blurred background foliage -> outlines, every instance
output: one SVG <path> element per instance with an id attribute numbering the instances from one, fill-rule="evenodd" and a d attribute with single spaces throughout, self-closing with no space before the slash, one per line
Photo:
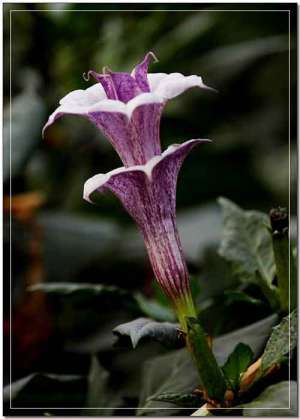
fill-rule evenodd
<path id="1" fill-rule="evenodd" d="M 50 127 L 42 141 L 41 131 L 49 115 L 57 107 L 59 99 L 72 90 L 89 87 L 82 75 L 90 69 L 100 72 L 104 64 L 117 71 L 129 71 L 151 49 L 160 60 L 150 68 L 152 72 L 178 72 L 201 75 L 206 83 L 218 90 L 217 94 L 193 89 L 169 102 L 162 117 L 161 136 L 163 148 L 193 138 L 211 138 L 213 143 L 193 152 L 182 169 L 178 184 L 178 222 L 184 249 L 207 327 L 213 336 L 260 319 L 270 311 L 264 303 L 258 304 L 259 290 L 252 287 L 253 301 L 242 300 L 229 293 L 235 283 L 228 272 L 226 264 L 215 251 L 221 236 L 222 220 L 216 197 L 225 195 L 242 207 L 268 212 L 273 206 L 289 204 L 289 178 L 291 183 L 291 213 L 296 214 L 296 74 L 294 67 L 296 52 L 296 17 L 292 13 L 290 24 L 291 31 L 289 52 L 288 12 L 268 11 L 271 6 L 260 5 L 261 11 L 246 11 L 256 5 L 237 5 L 241 12 L 220 11 L 217 5 L 175 5 L 160 5 L 136 6 L 144 11 L 128 11 L 133 5 L 54 4 L 4 4 L 4 218 L 5 257 L 9 261 L 10 249 L 9 196 L 11 187 L 12 228 L 11 235 L 13 324 L 12 371 L 14 380 L 34 372 L 81 375 L 87 374 L 91 353 L 97 353 L 100 364 L 110 372 L 110 383 L 114 390 L 124 389 L 121 406 L 137 406 L 142 360 L 165 351 L 157 345 L 149 344 L 132 351 L 113 349 L 113 327 L 138 315 L 151 315 L 159 320 L 172 316 L 152 282 L 152 274 L 138 230 L 113 196 L 103 196 L 95 207 L 82 200 L 83 182 L 92 175 L 118 167 L 121 163 L 109 143 L 93 125 L 80 117 L 66 116 Z M 45 281 L 52 282 L 93 283 L 121 287 L 127 295 L 77 293 L 60 296 L 26 292 L 27 287 Z M 35 400 L 23 394 L 22 405 L 43 405 L 43 397 L 55 406 L 82 406 L 82 395 L 78 397 L 79 378 L 64 399 L 54 397 L 55 378 L 34 377 L 37 395 Z M 9 263 L 5 265 L 5 332 L 8 337 L 10 285 Z M 243 310 L 243 316 L 235 315 L 248 303 L 252 310 Z M 289 109 L 289 81 L 292 105 Z M 289 74 L 289 53 L 291 60 L 291 70 Z M 9 344 L 5 347 L 8 360 Z M 283 7 L 272 4 L 272 9 Z"/>

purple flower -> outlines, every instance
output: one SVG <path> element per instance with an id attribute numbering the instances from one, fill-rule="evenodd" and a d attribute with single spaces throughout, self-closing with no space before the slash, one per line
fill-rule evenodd
<path id="1" fill-rule="evenodd" d="M 93 77 L 99 82 L 84 90 L 74 90 L 60 100 L 60 105 L 50 117 L 43 131 L 57 119 L 66 114 L 80 115 L 88 119 L 96 125 L 109 140 L 119 155 L 125 167 L 146 164 L 152 157 L 161 155 L 160 137 L 159 132 L 161 113 L 167 101 L 179 95 L 189 88 L 194 87 L 208 88 L 202 81 L 201 77 L 195 75 L 185 76 L 179 73 L 164 74 L 164 73 L 148 74 L 148 67 L 152 59 L 156 59 L 155 55 L 149 52 L 141 63 L 137 65 L 131 73 L 115 72 L 104 68 L 104 74 L 99 74 L 94 71 L 89 71 L 88 75 Z"/>
<path id="2" fill-rule="evenodd" d="M 172 145 L 159 156 L 154 156 L 144 165 L 137 165 L 128 168 L 124 167 L 113 170 L 106 174 L 98 174 L 86 181 L 84 188 L 84 198 L 91 202 L 91 196 L 95 191 L 102 192 L 111 191 L 119 198 L 125 208 L 136 222 L 142 232 L 153 270 L 160 285 L 167 295 L 173 301 L 181 324 L 185 327 L 184 316 L 195 316 L 195 312 L 191 297 L 188 273 L 176 225 L 176 188 L 178 172 L 185 158 L 193 146 L 210 141 L 193 139 L 180 145 Z"/>
<path id="3" fill-rule="evenodd" d="M 179 145 L 173 145 L 161 153 L 159 129 L 162 110 L 169 99 L 173 98 L 192 87 L 206 88 L 200 76 L 185 76 L 179 73 L 164 74 L 166 73 L 148 74 L 148 69 L 151 59 L 156 59 L 151 51 L 145 57 L 143 61 L 135 67 L 131 74 L 113 72 L 107 69 L 101 75 L 92 70 L 88 74 L 96 79 L 98 83 L 85 90 L 77 90 L 70 93 L 61 100 L 58 108 L 50 117 L 44 130 L 58 118 L 65 114 L 77 114 L 85 117 L 94 123 L 110 141 L 125 165 L 108 173 L 95 175 L 86 182 L 84 188 L 84 198 L 90 202 L 92 193 L 111 191 L 119 198 L 125 208 L 136 222 L 142 232 L 154 273 L 161 287 L 173 302 L 182 328 L 186 330 L 185 316 L 196 316 L 189 285 L 189 277 L 176 225 L 176 186 L 178 173 L 186 156 L 194 146 L 210 140 L 191 140 Z"/>

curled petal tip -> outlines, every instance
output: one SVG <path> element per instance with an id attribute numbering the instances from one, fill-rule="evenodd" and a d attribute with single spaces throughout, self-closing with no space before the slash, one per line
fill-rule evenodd
<path id="1" fill-rule="evenodd" d="M 90 204 L 95 205 L 93 201 L 87 196 L 83 195 L 83 199 L 89 203 Z"/>
<path id="2" fill-rule="evenodd" d="M 197 144 L 202 145 L 200 144 L 211 143 L 214 141 L 210 139 L 201 139 L 197 138 L 199 139 L 192 139 L 183 144 L 187 144 L 189 143 L 197 145 Z M 182 146 L 182 144 L 178 144 L 180 145 L 178 146 Z"/>
<path id="3" fill-rule="evenodd" d="M 85 71 L 82 75 L 82 76 L 85 81 L 89 81 L 90 77 L 90 70 L 87 74 Z"/>
<path id="4" fill-rule="evenodd" d="M 82 76 L 85 81 L 89 81 L 90 80 L 90 76 L 95 77 L 93 78 L 97 79 L 97 72 L 93 70 L 90 70 L 86 73 L 85 71 Z"/>
<path id="5" fill-rule="evenodd" d="M 47 126 L 47 124 L 43 127 L 42 132 L 42 140 L 46 139 L 45 138 L 45 133 Z"/>
<path id="6" fill-rule="evenodd" d="M 84 185 L 83 195 L 83 199 L 88 202 L 92 204 L 93 204 L 92 200 L 90 198 L 91 193 L 92 193 L 89 189 L 88 184 L 88 180 Z"/>
<path id="7" fill-rule="evenodd" d="M 148 55 L 152 57 L 154 62 L 155 63 L 159 62 L 159 60 L 153 51 L 149 51 L 148 54 Z"/>
<path id="8" fill-rule="evenodd" d="M 203 143 L 211 143 L 214 141 L 210 139 L 201 139 L 199 140 Z"/>
<path id="9" fill-rule="evenodd" d="M 213 143 L 213 140 L 209 139 L 195 139 L 190 141 L 194 142 L 199 145 L 209 143 Z"/>
<path id="10" fill-rule="evenodd" d="M 83 199 L 90 203 L 94 203 L 93 202 L 90 197 L 95 192 L 106 182 L 109 177 L 109 175 L 101 174 L 97 174 L 87 180 L 84 185 L 83 195 Z"/>
<path id="11" fill-rule="evenodd" d="M 50 117 L 49 119 L 45 125 L 44 126 L 42 130 L 42 138 L 44 141 L 45 137 L 45 134 L 47 129 L 51 124 Z"/>
<path id="12" fill-rule="evenodd" d="M 207 90 L 211 91 L 215 93 L 219 93 L 220 92 L 216 89 L 206 85 L 207 84 L 203 84 L 203 88 Z"/>

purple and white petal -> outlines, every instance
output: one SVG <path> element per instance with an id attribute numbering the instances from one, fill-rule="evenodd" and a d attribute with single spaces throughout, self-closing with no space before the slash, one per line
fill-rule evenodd
<path id="1" fill-rule="evenodd" d="M 109 140 L 117 152 L 125 166 L 131 166 L 144 164 L 153 157 L 161 153 L 159 130 L 162 111 L 167 101 L 188 89 L 195 86 L 206 88 L 200 76 L 185 76 L 179 73 L 164 74 L 166 73 L 147 74 L 150 61 L 157 58 L 150 51 L 141 63 L 136 66 L 131 74 L 114 72 L 105 68 L 104 74 L 99 74 L 94 71 L 88 72 L 88 77 L 91 75 L 99 82 L 85 90 L 76 90 L 68 94 L 60 101 L 60 105 L 50 117 L 43 130 L 43 134 L 50 125 L 59 118 L 66 114 L 83 116 L 93 122 Z"/>
<path id="2" fill-rule="evenodd" d="M 134 184 L 135 178 L 139 178 L 139 184 L 143 178 L 143 184 L 148 186 L 151 190 L 155 190 L 156 196 L 162 198 L 165 193 L 170 197 L 170 191 L 175 191 L 176 187 L 177 176 L 181 166 L 185 158 L 194 146 L 210 142 L 212 141 L 208 139 L 193 139 L 180 144 L 175 144 L 168 147 L 161 155 L 155 156 L 149 160 L 145 165 L 137 165 L 129 167 L 123 167 L 115 169 L 105 174 L 98 174 L 89 179 L 85 182 L 83 198 L 91 203 L 91 196 L 95 191 L 103 192 L 109 189 L 116 194 L 123 204 L 123 206 L 135 201 L 133 195 L 145 189 L 143 188 L 137 190 Z M 140 208 L 135 205 L 132 206 L 134 213 L 130 213 L 134 219 L 137 215 L 135 211 L 140 212 Z M 174 213 L 174 206 L 176 195 L 172 195 L 172 199 L 167 202 L 172 202 L 171 209 Z M 117 188 L 120 183 L 127 187 Z M 156 185 L 160 186 L 157 189 Z"/>
<path id="3" fill-rule="evenodd" d="M 61 106 L 50 116 L 48 121 L 43 130 L 43 134 L 48 127 L 57 119 L 67 114 L 83 116 L 95 124 L 109 140 L 119 155 L 125 166 L 143 164 L 155 155 L 160 154 L 160 140 L 159 133 L 160 119 L 163 107 L 163 99 L 152 93 L 144 93 L 134 98 L 127 103 L 115 100 L 107 99 L 97 100 L 100 95 L 97 89 L 99 87 L 101 94 L 105 95 L 101 85 L 98 84 L 93 86 L 85 91 L 76 91 L 72 92 L 61 100 Z"/>
<path id="4" fill-rule="evenodd" d="M 126 103 L 135 97 L 143 92 L 140 88 L 138 83 L 133 76 L 128 73 L 122 72 L 114 72 L 109 69 L 105 69 L 105 73 L 100 74 L 92 70 L 88 71 L 88 75 L 87 79 L 91 75 L 100 83 L 105 91 L 107 96 L 109 99 L 118 100 L 124 103 Z"/>
<path id="5" fill-rule="evenodd" d="M 100 101 L 107 99 L 106 93 L 100 83 L 95 84 L 84 90 L 81 89 L 72 91 L 61 99 L 59 102 L 60 105 L 71 105 L 73 104 L 85 106 L 88 105 L 92 105 Z"/>
<path id="6" fill-rule="evenodd" d="M 118 153 L 125 166 L 130 166 L 145 163 L 154 156 L 160 154 L 160 137 L 159 133 L 160 119 L 163 107 L 162 99 L 150 93 L 145 93 L 136 97 L 126 104 L 119 102 L 118 108 L 115 113 L 112 106 L 111 112 L 107 112 L 98 104 L 91 108 L 88 113 L 89 119 L 96 124 L 99 129 L 106 135 Z"/>
<path id="7" fill-rule="evenodd" d="M 110 76 L 113 81 L 114 85 L 117 95 L 118 100 L 123 101 L 121 102 L 128 103 L 132 99 L 139 95 L 141 91 L 136 81 L 130 74 L 123 72 L 115 72 L 109 71 Z"/>
<path id="8" fill-rule="evenodd" d="M 141 229 L 153 270 L 158 281 L 168 296 L 174 301 L 189 291 L 188 271 L 186 266 L 175 221 L 176 185 L 178 172 L 186 156 L 193 147 L 210 140 L 191 140 L 179 145 L 170 146 L 162 155 L 154 157 L 144 165 L 139 165 L 127 168 L 118 168 L 106 174 L 98 174 L 88 180 L 84 187 L 84 199 L 91 201 L 91 196 L 95 191 L 102 192 L 111 191 L 119 198 L 125 208 Z"/>
<path id="9" fill-rule="evenodd" d="M 153 52 L 148 52 L 145 57 L 144 60 L 135 67 L 131 74 L 135 79 L 139 87 L 142 92 L 150 92 L 150 88 L 148 78 L 147 79 L 148 68 L 152 59 L 155 62 L 159 61 Z"/>
<path id="10" fill-rule="evenodd" d="M 201 77 L 196 75 L 186 76 L 180 73 L 173 73 L 169 74 L 159 73 L 157 74 L 148 74 L 148 78 L 150 86 L 151 91 L 165 100 L 171 99 L 181 94 L 187 90 L 193 87 L 197 87 L 211 90 L 215 90 L 205 85 Z"/>
<path id="11" fill-rule="evenodd" d="M 90 75 L 96 79 L 100 84 L 104 90 L 108 99 L 117 100 L 118 100 L 118 98 L 116 90 L 112 79 L 110 75 L 111 74 L 100 74 L 92 70 L 90 70 L 87 75 L 87 79 L 88 81 Z"/>

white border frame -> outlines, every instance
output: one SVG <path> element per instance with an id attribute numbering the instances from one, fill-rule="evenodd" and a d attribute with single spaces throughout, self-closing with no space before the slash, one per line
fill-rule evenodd
<path id="1" fill-rule="evenodd" d="M 193 9 L 154 9 L 140 9 L 113 9 L 109 10 L 99 9 L 69 9 L 65 10 L 59 9 L 9 9 L 9 33 L 10 43 L 9 58 L 10 78 L 9 83 L 10 99 L 9 103 L 10 115 L 10 184 L 10 214 L 9 218 L 10 222 L 10 254 L 9 258 L 10 268 L 10 404 L 9 408 L 12 410 L 81 410 L 111 410 L 111 407 L 106 408 L 96 407 L 63 407 L 12 407 L 11 391 L 12 365 L 12 358 L 11 353 L 12 343 L 11 322 L 12 318 L 11 283 L 12 261 L 11 240 L 12 236 L 11 231 L 12 220 L 11 205 L 12 188 L 11 181 L 11 154 L 12 149 L 11 145 L 12 133 L 11 119 L 12 111 L 11 99 L 12 85 L 12 80 L 11 76 L 12 70 L 12 13 L 19 12 L 85 12 L 172 12 L 266 12 L 288 12 L 288 67 L 289 71 L 288 84 L 288 117 L 289 121 L 288 126 L 289 152 L 289 189 L 288 193 L 289 209 L 289 222 L 290 224 L 291 188 L 290 181 L 291 177 L 290 154 L 290 110 L 291 106 L 290 99 L 290 75 L 291 71 L 290 48 L 290 19 L 291 9 L 203 9 L 199 10 Z M 268 407 L 254 408 L 246 408 L 249 410 L 287 410 L 291 409 L 290 372 L 290 364 L 291 358 L 289 353 L 289 406 L 285 408 Z M 114 408 L 114 410 L 176 410 L 176 407 L 172 408 L 164 407 L 154 408 L 140 407 L 123 407 L 121 408 Z M 5 4 L 39 4 L 39 2 L 15 1 L 4 3 Z M 85 4 L 80 1 L 75 1 L 71 2 L 53 2 L 49 1 L 40 3 L 41 4 L 59 3 L 76 4 Z M 144 3 L 149 5 L 156 4 L 162 4 L 159 2 L 146 0 Z M 220 408 L 217 410 L 241 410 L 235 406 L 230 408 Z M 242 4 L 240 1 L 232 1 L 227 3 L 223 2 L 220 4 L 229 4 L 233 3 Z M 143 5 L 143 3 L 131 2 L 130 0 L 123 4 L 139 4 Z M 112 4 L 121 4 L 109 0 L 105 3 Z M 206 2 L 213 5 L 220 3 L 218 2 Z M 259 4 L 254 1 L 245 4 Z M 185 408 L 185 410 L 197 410 L 194 408 Z M 91 1 L 88 3 L 99 4 L 99 2 Z M 191 1 L 190 4 L 202 4 L 200 3 Z M 289 307 L 290 305 L 290 286 L 289 288 Z M 268 0 L 261 4 L 268 5 Z M 178 4 L 183 5 L 184 3 L 178 1 Z M 290 227 L 289 229 L 289 243 L 290 241 Z M 176 1 L 170 4 L 177 5 Z M 289 346 L 291 337 L 289 333 Z M 276 4 L 273 0 L 269 3 Z M 290 250 L 289 252 L 289 262 L 290 260 Z M 292 2 L 287 4 L 293 4 Z"/>

